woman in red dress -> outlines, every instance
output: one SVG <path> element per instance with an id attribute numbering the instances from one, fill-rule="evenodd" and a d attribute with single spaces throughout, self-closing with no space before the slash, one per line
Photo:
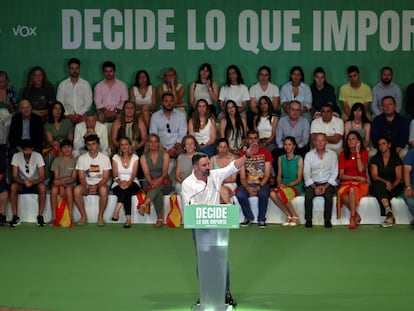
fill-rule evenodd
<path id="1" fill-rule="evenodd" d="M 346 137 L 346 142 L 339 158 L 339 178 L 341 182 L 337 191 L 337 218 L 340 217 L 341 208 L 343 203 L 349 210 L 351 215 L 350 220 L 349 229 L 355 229 L 362 219 L 356 210 L 362 197 L 367 195 L 368 193 L 369 186 L 367 182 L 367 174 L 368 152 L 365 148 L 364 143 L 359 133 L 355 131 L 350 131 Z"/>

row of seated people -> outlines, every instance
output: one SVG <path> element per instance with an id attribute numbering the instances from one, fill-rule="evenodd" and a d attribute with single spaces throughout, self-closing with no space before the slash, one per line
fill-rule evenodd
<path id="1" fill-rule="evenodd" d="M 306 227 L 312 227 L 312 199 L 316 196 L 325 196 L 325 227 L 331 228 L 332 198 L 337 189 L 337 199 L 338 216 L 343 203 L 350 211 L 351 216 L 349 228 L 354 229 L 361 220 L 357 210 L 360 199 L 370 192 L 379 202 L 382 213 L 387 216 L 381 226 L 388 227 L 395 223 L 390 200 L 401 193 L 403 186 L 403 171 L 405 187 L 404 197 L 411 213 L 414 213 L 414 194 L 411 187 L 414 181 L 414 172 L 412 168 L 414 161 L 414 150 L 410 151 L 405 159 L 404 168 L 400 157 L 393 152 L 390 140 L 384 137 L 378 140 L 378 152 L 371 160 L 369 164 L 371 187 L 369 187 L 366 170 L 368 166 L 368 153 L 358 132 L 352 130 L 347 136 L 344 151 L 340 154 L 339 165 L 336 153 L 326 147 L 327 143 L 326 135 L 322 133 L 316 134 L 314 140 L 315 149 L 308 152 L 304 159 L 294 153 L 297 145 L 294 137 L 285 137 L 284 142 L 285 154 L 277 159 L 278 171 L 276 188 L 272 189 L 268 183 L 270 176 L 270 169 L 273 159 L 269 151 L 262 147 L 247 162 L 241 169 L 238 184 L 236 173 L 224 180 L 220 191 L 222 203 L 230 203 L 232 197 L 236 194 L 246 219 L 241 226 L 251 225 L 253 216 L 248 197 L 257 195 L 259 211 L 258 221 L 260 229 L 266 227 L 266 211 L 269 196 L 287 216 L 284 226 L 296 226 L 300 221 L 291 203 L 292 198 L 303 193 L 304 185 Z M 53 161 L 52 168 L 54 178 L 51 192 L 52 222 L 56 215 L 57 195 L 66 197 L 71 216 L 74 200 L 81 214 L 78 225 L 86 224 L 87 217 L 82 196 L 99 194 L 99 204 L 98 225 L 104 226 L 103 215 L 108 197 L 108 181 L 112 169 L 113 183 L 111 187 L 118 198 L 118 202 L 112 220 L 118 220 L 120 208 L 124 207 L 126 216 L 125 229 L 131 226 L 131 197 L 141 189 L 137 179 L 138 169 L 138 156 L 134 153 L 130 139 L 126 137 L 120 138 L 119 153 L 114 155 L 111 163 L 110 158 L 99 151 L 99 137 L 93 134 L 84 137 L 88 152 L 75 159 L 72 153 L 72 143 L 65 139 L 61 144 L 62 155 Z M 23 140 L 21 144 L 22 151 L 14 154 L 11 162 L 12 168 L 12 183 L 10 189 L 13 217 L 9 224 L 16 227 L 19 223 L 17 207 L 18 193 L 39 193 L 39 214 L 37 222 L 40 227 L 44 225 L 43 216 L 46 194 L 44 162 L 42 156 L 34 150 L 31 140 Z M 158 216 L 156 227 L 163 226 L 163 211 L 162 194 L 168 194 L 174 189 L 168 172 L 171 159 L 162 147 L 160 139 L 156 134 L 149 134 L 147 141 L 147 148 L 140 160 L 146 183 L 147 197 L 138 208 L 142 215 L 153 202 Z M 188 135 L 183 138 L 184 153 L 178 156 L 175 170 L 176 190 L 179 195 L 182 181 L 191 174 L 193 165 L 192 156 L 201 149 L 193 135 Z M 235 156 L 231 154 L 228 141 L 223 137 L 217 144 L 218 154 L 210 159 L 210 169 L 218 169 L 230 164 Z M 0 161 L 3 165 L 1 169 L 0 222 L 6 224 L 5 211 L 8 189 L 5 179 L 5 161 Z M 259 143 L 258 132 L 250 131 L 247 139 L 250 145 Z M 338 171 L 340 184 L 337 183 Z"/>
<path id="2" fill-rule="evenodd" d="M 374 117 L 382 112 L 381 100 L 385 96 L 394 96 L 396 103 L 396 110 L 401 113 L 402 105 L 402 95 L 400 87 L 393 82 L 393 69 L 387 66 L 381 69 L 381 80 L 372 89 L 360 79 L 359 67 L 349 66 L 347 70 L 349 82 L 340 87 L 338 99 L 333 86 L 326 81 L 326 74 L 323 68 L 319 67 L 314 70 L 312 85 L 307 85 L 304 81 L 304 72 L 300 66 L 295 66 L 290 70 L 289 81 L 280 88 L 271 82 L 271 69 L 265 65 L 259 68 L 256 83 L 249 88 L 245 85 L 240 69 L 235 65 L 227 67 L 225 84 L 220 88 L 214 79 L 211 65 L 207 63 L 200 65 L 197 79 L 189 85 L 189 106 L 185 100 L 185 86 L 178 82 L 177 74 L 174 68 L 168 68 L 162 75 L 163 84 L 156 89 L 151 83 L 148 73 L 144 70 L 139 70 L 136 74 L 134 84 L 129 90 L 126 83 L 116 78 L 116 66 L 112 61 L 105 61 L 102 67 L 104 79 L 96 84 L 93 93 L 89 82 L 80 77 L 80 59 L 73 58 L 68 61 L 69 77 L 61 82 L 57 88 L 57 93 L 47 78 L 45 70 L 39 66 L 35 66 L 29 71 L 26 85 L 23 90 L 22 99 L 27 99 L 32 103 L 34 111 L 46 121 L 48 106 L 57 100 L 63 103 L 68 118 L 75 124 L 81 121 L 84 114 L 94 104 L 99 113 L 98 120 L 102 122 L 114 120 L 123 103 L 128 99 L 134 102 L 142 113 L 143 120 L 148 128 L 151 116 L 157 105 L 157 93 L 160 101 L 163 93 L 171 93 L 174 97 L 174 107 L 184 111 L 193 110 L 198 99 L 205 99 L 214 115 L 225 116 L 225 103 L 229 100 L 233 100 L 243 115 L 247 112 L 248 127 L 252 128 L 253 117 L 258 114 L 259 99 L 263 96 L 268 96 L 271 100 L 274 110 L 280 112 L 284 117 L 288 112 L 287 104 L 293 99 L 302 103 L 302 114 L 310 121 L 315 112 L 319 111 L 323 103 L 330 102 L 335 112 L 340 113 L 339 100 L 343 108 L 344 120 L 350 116 L 352 106 L 357 102 L 363 103 L 367 112 L 370 110 Z M 0 108 L 2 121 L 7 121 L 13 113 L 17 112 L 17 102 L 16 89 L 8 85 L 9 79 L 6 72 L 0 70 Z M 406 103 L 406 112 L 414 117 L 414 83 L 407 88 Z M 217 114 L 215 103 L 219 103 L 221 114 Z"/>

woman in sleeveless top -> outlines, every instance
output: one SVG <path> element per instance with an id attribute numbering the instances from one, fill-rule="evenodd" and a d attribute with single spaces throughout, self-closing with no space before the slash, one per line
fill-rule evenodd
<path id="1" fill-rule="evenodd" d="M 369 120 L 366 115 L 365 106 L 361 103 L 355 103 L 352 107 L 349 119 L 345 122 L 344 127 L 344 137 L 346 137 L 350 131 L 355 131 L 359 133 L 362 138 L 365 148 L 368 149 L 370 145 L 370 136 L 371 124 Z"/>
<path id="2" fill-rule="evenodd" d="M 147 184 L 146 190 L 147 192 L 147 196 L 144 202 L 139 209 L 141 210 L 148 210 L 153 202 L 157 215 L 157 221 L 155 225 L 158 228 L 163 226 L 164 216 L 163 195 L 169 194 L 172 188 L 171 181 L 168 175 L 169 162 L 170 158 L 167 152 L 165 152 L 160 143 L 160 138 L 155 134 L 149 134 L 144 153 L 140 160 L 142 168 Z"/>
<path id="3" fill-rule="evenodd" d="M 228 140 L 229 144 L 230 152 L 238 156 L 245 144 L 246 135 L 247 131 L 246 120 L 240 116 L 236 104 L 233 100 L 228 100 L 226 103 L 225 110 L 226 112 L 225 117 L 220 120 L 220 137 Z"/>
<path id="4" fill-rule="evenodd" d="M 284 148 L 286 153 L 278 158 L 278 168 L 277 183 L 278 187 L 270 192 L 270 197 L 287 217 L 286 221 L 281 226 L 297 226 L 299 223 L 299 218 L 291 202 L 294 198 L 303 192 L 303 158 L 300 156 L 295 154 L 294 151 L 296 147 L 296 141 L 294 137 L 289 136 L 284 139 Z"/>
<path id="5" fill-rule="evenodd" d="M 130 97 L 131 101 L 135 103 L 138 112 L 142 113 L 143 120 L 147 128 L 149 128 L 150 120 L 152 112 L 156 109 L 156 96 L 155 87 L 151 86 L 150 78 L 148 74 L 145 70 L 141 70 L 136 73 L 134 85 L 130 90 Z"/>
<path id="6" fill-rule="evenodd" d="M 339 177 L 340 183 L 337 189 L 337 218 L 340 218 L 342 205 L 345 205 L 349 210 L 351 215 L 350 220 L 349 229 L 356 229 L 361 220 L 361 218 L 357 211 L 361 198 L 367 195 L 369 186 L 367 180 L 367 174 L 368 152 L 365 148 L 361 137 L 359 133 L 355 131 L 350 131 L 346 136 L 346 140 L 344 146 L 344 150 L 340 153 L 339 160 Z"/>
<path id="7" fill-rule="evenodd" d="M 220 138 L 217 143 L 217 155 L 213 156 L 210 160 L 209 164 L 211 169 L 217 169 L 226 167 L 231 161 L 235 160 L 235 156 L 229 152 L 229 144 L 226 138 Z M 237 177 L 237 173 L 234 173 L 223 181 L 220 192 L 220 203 L 227 204 L 232 203 L 232 198 L 235 194 L 235 191 L 237 187 L 236 181 Z"/>
<path id="8" fill-rule="evenodd" d="M 272 103 L 269 97 L 265 96 L 262 96 L 259 101 L 258 110 L 258 115 L 254 117 L 254 130 L 259 133 L 260 146 L 270 151 L 276 149 L 275 138 L 276 130 L 278 119 L 274 112 Z"/>
<path id="9" fill-rule="evenodd" d="M 200 66 L 199 70 L 198 79 L 190 84 L 190 103 L 193 111 L 195 108 L 195 106 L 199 99 L 203 99 L 207 101 L 211 113 L 215 116 L 217 116 L 216 108 L 215 104 L 218 99 L 218 85 L 213 79 L 213 74 L 212 69 L 210 64 L 205 63 Z"/>
<path id="10" fill-rule="evenodd" d="M 186 111 L 187 103 L 182 101 L 184 97 L 185 93 L 185 87 L 177 81 L 177 74 L 175 68 L 167 68 L 164 73 L 162 79 L 165 83 L 163 85 L 159 86 L 158 91 L 159 98 L 162 98 L 162 94 L 168 93 L 172 94 L 174 99 L 174 108 L 178 109 L 186 115 Z"/>
<path id="11" fill-rule="evenodd" d="M 131 207 L 132 203 L 131 196 L 137 194 L 140 189 L 139 183 L 137 177 L 139 162 L 139 157 L 133 152 L 130 138 L 124 137 L 119 139 L 119 154 L 115 154 L 112 159 L 112 172 L 114 177 L 114 181 L 111 187 L 114 193 L 117 197 L 117 204 L 112 219 L 114 221 L 118 221 L 120 209 L 124 207 L 126 217 L 126 221 L 123 227 L 126 228 L 130 228 L 131 224 Z"/>
<path id="12" fill-rule="evenodd" d="M 208 107 L 207 100 L 201 99 L 196 102 L 195 110 L 188 122 L 188 134 L 193 135 L 196 139 L 201 148 L 201 152 L 206 153 L 209 157 L 213 156 L 216 152 L 215 144 L 217 133 L 216 123 L 215 118 L 210 112 Z"/>
<path id="13" fill-rule="evenodd" d="M 123 106 L 121 117 L 116 119 L 113 123 L 111 129 L 111 137 L 113 148 L 113 152 L 117 152 L 119 145 L 119 139 L 122 137 L 128 137 L 131 141 L 133 153 L 135 153 L 139 156 L 141 156 L 143 151 L 146 140 L 148 128 L 146 127 L 142 117 L 140 114 L 136 115 L 136 106 L 133 101 L 126 101 Z"/>

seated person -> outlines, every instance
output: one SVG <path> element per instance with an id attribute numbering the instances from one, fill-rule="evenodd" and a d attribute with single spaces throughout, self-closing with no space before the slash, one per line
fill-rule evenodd
<path id="1" fill-rule="evenodd" d="M 117 79 L 115 75 L 116 67 L 114 63 L 110 61 L 105 61 L 102 67 L 104 75 L 104 79 L 95 86 L 94 93 L 94 100 L 96 107 L 98 111 L 98 121 L 102 123 L 109 122 L 113 122 L 118 115 L 118 112 L 121 111 L 123 103 L 129 98 L 127 86 L 123 81 Z"/>
<path id="2" fill-rule="evenodd" d="M 183 101 L 185 94 L 185 86 L 179 83 L 177 79 L 177 74 L 175 69 L 170 67 L 165 70 L 162 77 L 164 84 L 158 87 L 158 92 L 159 98 L 163 98 L 163 94 L 171 94 L 173 97 L 173 107 L 180 111 L 186 116 L 186 111 L 187 103 Z"/>
<path id="3" fill-rule="evenodd" d="M 0 226 L 5 226 L 7 225 L 6 218 L 6 210 L 8 202 L 9 197 L 8 193 L 9 187 L 7 183 L 6 173 L 7 171 L 7 163 L 6 150 L 2 148 L 0 148 Z"/>
<path id="4" fill-rule="evenodd" d="M 314 143 L 315 150 L 314 148 L 306 154 L 304 160 L 304 169 L 303 173 L 305 186 L 305 227 L 309 228 L 313 227 L 312 221 L 313 215 L 313 199 L 317 196 L 322 196 L 324 199 L 324 224 L 325 228 L 332 228 L 331 218 L 332 214 L 332 209 L 333 197 L 335 193 L 335 189 L 337 184 L 336 180 L 338 175 L 338 160 L 336 154 L 330 149 L 326 148 L 327 142 L 326 135 L 323 133 L 319 133 L 315 136 Z"/>
<path id="5" fill-rule="evenodd" d="M 164 218 L 163 195 L 169 194 L 172 188 L 171 180 L 168 175 L 169 163 L 170 158 L 167 152 L 161 147 L 160 138 L 155 134 L 148 134 L 148 141 L 143 155 L 140 160 L 145 178 L 147 182 L 147 197 L 144 203 L 139 208 L 141 212 L 150 208 L 151 202 L 153 202 L 157 215 L 157 221 L 154 227 L 159 228 L 163 226 Z"/>
<path id="6" fill-rule="evenodd" d="M 118 221 L 119 217 L 119 213 L 122 206 L 124 207 L 126 217 L 126 221 L 123 227 L 126 228 L 131 228 L 131 204 L 132 206 L 131 196 L 137 194 L 140 189 L 139 183 L 137 177 L 139 162 L 139 158 L 133 151 L 131 140 L 126 137 L 119 139 L 119 153 L 114 155 L 112 159 L 112 170 L 114 178 L 114 181 L 111 187 L 114 193 L 117 197 L 117 203 L 114 214 L 112 218 L 113 221 Z M 142 210 L 139 211 L 143 214 Z"/>
<path id="7" fill-rule="evenodd" d="M 410 227 L 414 229 L 414 193 L 413 189 L 414 185 L 414 149 L 410 149 L 410 151 L 409 151 L 404 159 L 404 172 L 403 170 L 405 188 L 404 195 L 404 199 L 410 213 L 413 218 L 410 223 Z"/>
<path id="8" fill-rule="evenodd" d="M 34 151 L 41 153 L 44 140 L 44 128 L 42 118 L 32 112 L 32 106 L 29 100 L 22 100 L 19 104 L 19 112 L 15 114 L 12 118 L 10 126 L 9 137 L 8 136 L 9 144 L 9 157 L 12 157 L 13 154 L 17 152 L 22 151 L 21 142 L 22 140 L 26 139 L 31 141 L 33 145 Z"/>
<path id="9" fill-rule="evenodd" d="M 408 151 L 407 147 L 409 136 L 409 125 L 405 117 L 400 114 L 396 111 L 396 103 L 393 97 L 387 96 L 382 99 L 382 110 L 384 111 L 373 120 L 371 130 L 371 140 L 375 148 L 377 148 L 376 144 L 381 137 L 389 138 L 391 142 L 391 152 L 399 154 L 402 159 Z"/>
<path id="10" fill-rule="evenodd" d="M 254 219 L 249 200 L 249 197 L 258 197 L 258 206 L 259 210 L 258 217 L 258 224 L 259 228 L 266 228 L 266 214 L 270 188 L 268 183 L 271 172 L 271 170 L 273 159 L 271 154 L 266 148 L 259 147 L 256 153 L 254 153 L 240 169 L 240 181 L 241 185 L 238 189 L 237 194 L 237 198 L 240 204 L 245 220 L 240 224 L 242 227 L 246 227 L 250 225 Z M 258 143 L 259 141 L 258 133 L 250 130 L 247 136 L 248 144 L 251 146 Z M 242 157 L 247 151 L 243 151 L 241 155 Z"/>
<path id="11" fill-rule="evenodd" d="M 259 99 L 257 109 L 258 113 L 254 116 L 253 123 L 253 129 L 259 133 L 259 142 L 261 147 L 265 148 L 271 152 L 272 151 L 277 148 L 275 141 L 276 128 L 278 123 L 279 119 L 274 111 L 272 102 L 268 96 L 263 96 Z"/>
<path id="12" fill-rule="evenodd" d="M 220 138 L 217 143 L 217 154 L 211 158 L 209 162 L 210 170 L 222 168 L 227 167 L 231 162 L 235 160 L 235 156 L 229 151 L 229 144 L 226 138 Z M 236 184 L 237 177 L 237 173 L 234 173 L 228 177 L 224 180 L 220 190 L 220 204 L 229 204 L 233 203 L 232 198 L 235 194 L 237 187 L 237 182 Z"/>
<path id="13" fill-rule="evenodd" d="M 60 142 L 61 155 L 54 160 L 51 167 L 54 176 L 50 196 L 50 200 L 52 216 L 50 223 L 55 224 L 57 205 L 58 207 L 58 196 L 66 200 L 70 219 L 72 223 L 73 205 L 73 189 L 76 184 L 77 174 L 75 167 L 76 167 L 76 159 L 72 156 L 73 144 L 70 140 L 65 139 Z"/>
<path id="14" fill-rule="evenodd" d="M 296 142 L 294 137 L 289 136 L 284 139 L 284 144 L 285 154 L 280 156 L 278 159 L 278 165 L 277 188 L 272 190 L 270 193 L 270 197 L 273 201 L 287 217 L 286 221 L 281 226 L 297 226 L 299 223 L 299 218 L 291 202 L 294 198 L 303 192 L 303 159 L 301 156 L 294 153 L 296 146 Z"/>
<path id="15" fill-rule="evenodd" d="M 370 171 L 371 181 L 370 192 L 377 200 L 380 206 L 382 216 L 386 215 L 386 219 L 381 223 L 381 227 L 392 227 L 395 223 L 395 219 L 392 212 L 391 199 L 399 195 L 403 189 L 403 164 L 401 158 L 396 154 L 391 151 L 391 139 L 383 137 L 378 140 L 377 144 L 378 148 L 378 153 L 370 160 Z"/>
<path id="16" fill-rule="evenodd" d="M 106 126 L 101 122 L 97 121 L 97 117 L 96 113 L 92 111 L 88 111 L 84 116 L 84 121 L 80 122 L 75 126 L 74 135 L 74 148 L 73 155 L 76 157 L 86 152 L 84 140 L 86 136 L 93 135 L 97 135 L 100 141 L 100 151 L 104 154 L 108 156 L 110 152 L 108 142 L 108 130 Z"/>
<path id="17" fill-rule="evenodd" d="M 217 134 L 216 121 L 215 117 L 211 114 L 209 110 L 207 101 L 203 99 L 199 99 L 195 105 L 195 109 L 191 117 L 188 122 L 188 134 L 195 137 L 201 149 L 200 151 L 206 154 L 210 157 L 216 153 L 215 147 L 215 143 Z"/>
<path id="18" fill-rule="evenodd" d="M 227 100 L 225 107 L 225 115 L 220 121 L 220 138 L 226 138 L 229 143 L 229 151 L 233 154 L 237 156 L 239 155 L 246 142 L 247 127 L 245 118 L 242 118 L 237 108 L 236 103 L 232 100 Z"/>
<path id="19" fill-rule="evenodd" d="M 12 183 L 10 187 L 10 196 L 13 215 L 13 218 L 9 224 L 13 227 L 20 225 L 20 219 L 18 216 L 18 195 L 21 194 L 31 193 L 38 194 L 38 200 L 39 210 L 37 218 L 37 225 L 43 227 L 45 224 L 43 215 L 45 207 L 46 193 L 46 185 L 44 184 L 45 176 L 44 168 L 45 164 L 41 154 L 33 150 L 33 144 L 31 140 L 22 140 L 21 145 L 22 151 L 14 154 L 11 163 L 11 171 Z"/>
<path id="20" fill-rule="evenodd" d="M 80 184 L 74 188 L 74 200 L 81 215 L 81 219 L 77 223 L 77 225 L 85 225 L 87 221 L 87 217 L 83 197 L 89 195 L 99 195 L 99 203 L 98 226 L 104 226 L 105 224 L 103 217 L 108 199 L 108 189 L 107 184 L 111 169 L 111 165 L 109 157 L 99 151 L 100 140 L 97 135 L 89 135 L 84 138 L 86 147 L 88 152 L 78 157 L 76 168 Z"/>
<path id="21" fill-rule="evenodd" d="M 148 130 L 144 121 L 141 114 L 137 114 L 137 109 L 135 104 L 131 101 L 125 101 L 122 110 L 120 118 L 116 119 L 113 123 L 111 129 L 111 133 L 112 143 L 115 148 L 114 152 L 117 152 L 119 148 L 119 139 L 123 137 L 128 137 L 132 144 L 132 151 L 138 155 L 138 157 L 142 155 L 145 143 Z"/>
<path id="22" fill-rule="evenodd" d="M 56 97 L 58 101 L 62 103 L 65 108 L 65 115 L 74 125 L 82 121 L 83 121 L 83 115 L 91 108 L 92 102 L 92 90 L 89 82 L 80 77 L 80 67 L 81 63 L 79 59 L 75 58 L 71 58 L 67 63 L 68 67 L 69 77 L 64 80 L 59 84 Z"/>
<path id="23" fill-rule="evenodd" d="M 341 152 L 339 159 L 339 178 L 341 182 L 338 188 L 337 195 L 337 218 L 340 218 L 342 203 L 349 209 L 351 215 L 350 220 L 349 229 L 356 229 L 361 220 L 361 218 L 357 211 L 357 206 L 359 206 L 360 199 L 368 194 L 368 187 L 366 171 L 368 160 L 368 152 L 365 148 L 361 137 L 357 131 L 350 131 L 346 137 L 344 151 Z"/>
<path id="24" fill-rule="evenodd" d="M 371 123 L 368 118 L 365 111 L 365 106 L 361 103 L 355 103 L 352 107 L 350 116 L 348 120 L 344 124 L 345 138 L 350 131 L 355 131 L 359 133 L 364 143 L 365 150 L 369 148 L 371 144 L 370 138 L 371 128 Z"/>
<path id="25" fill-rule="evenodd" d="M 28 101 L 32 104 L 33 112 L 41 117 L 44 123 L 46 121 L 48 112 L 48 107 L 52 102 L 56 100 L 55 90 L 52 84 L 48 80 L 45 70 L 39 66 L 34 66 L 28 74 L 27 82 L 26 86 L 23 91 L 23 99 Z"/>
<path id="26" fill-rule="evenodd" d="M 320 111 L 321 117 L 313 120 L 311 125 L 311 129 L 310 131 L 312 139 L 314 139 L 317 133 L 325 133 L 328 144 L 326 146 L 326 147 L 336 152 L 337 156 L 342 150 L 342 139 L 344 132 L 344 124 L 343 120 L 334 116 L 333 115 L 332 105 L 329 103 L 324 103 L 322 106 Z"/>

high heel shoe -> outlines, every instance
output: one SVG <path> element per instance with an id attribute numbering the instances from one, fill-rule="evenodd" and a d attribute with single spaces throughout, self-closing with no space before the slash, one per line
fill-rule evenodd
<path id="1" fill-rule="evenodd" d="M 348 228 L 351 230 L 353 230 L 357 228 L 356 219 L 356 215 L 352 216 L 350 218 L 350 223 Z"/>
<path id="2" fill-rule="evenodd" d="M 144 216 L 145 212 L 146 206 L 147 205 L 143 204 L 141 205 L 140 205 L 138 209 L 138 213 L 142 216 Z"/>
<path id="3" fill-rule="evenodd" d="M 123 225 L 123 229 L 124 228 L 128 229 L 131 228 L 131 223 L 126 223 Z"/>
<path id="4" fill-rule="evenodd" d="M 357 211 L 355 214 L 355 220 L 357 225 L 359 225 L 362 219 L 361 218 L 361 217 Z"/>

